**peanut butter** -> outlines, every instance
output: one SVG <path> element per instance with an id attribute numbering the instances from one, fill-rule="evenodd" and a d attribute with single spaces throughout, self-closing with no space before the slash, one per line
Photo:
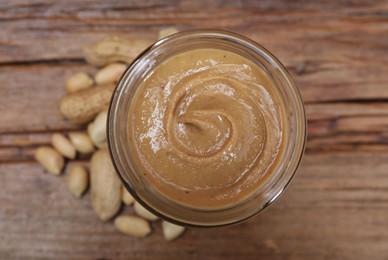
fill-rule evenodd
<path id="1" fill-rule="evenodd" d="M 129 143 L 135 164 L 152 186 L 165 196 L 179 203 L 198 208 L 221 208 L 242 201 L 260 187 L 273 172 L 283 149 L 283 137 L 284 114 L 275 85 L 260 67 L 247 58 L 235 53 L 219 49 L 196 49 L 177 54 L 169 58 L 156 67 L 145 79 L 137 90 L 131 103 L 129 124 L 130 138 Z"/>

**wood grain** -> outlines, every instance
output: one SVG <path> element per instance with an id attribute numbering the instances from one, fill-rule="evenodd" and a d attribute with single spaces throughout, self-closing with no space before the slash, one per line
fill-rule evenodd
<path id="1" fill-rule="evenodd" d="M 189 1 L 166 0 L 126 1 L 71 0 L 67 1 L 42 0 L 38 1 L 2 0 L 0 7 L 0 259 L 192 259 L 388 259 L 388 181 L 388 2 L 367 0 L 321 1 L 295 0 L 233 1 L 229 0 Z M 51 133 L 81 130 L 83 126 L 70 124 L 61 117 L 56 104 L 65 91 L 64 81 L 75 72 L 84 71 L 92 75 L 97 71 L 83 60 L 81 49 L 109 34 L 156 40 L 158 29 L 173 25 L 180 29 L 217 28 L 238 32 L 260 43 L 277 56 L 291 73 L 304 99 L 308 123 L 307 151 L 300 172 L 284 195 L 266 211 L 241 225 L 216 230 L 190 230 L 175 242 L 164 242 L 159 224 L 153 224 L 154 234 L 146 239 L 135 239 L 119 234 L 111 223 L 101 223 L 91 209 L 89 194 L 79 201 L 66 190 L 65 176 L 56 177 L 46 173 L 33 160 L 33 153 L 37 146 L 49 143 Z M 87 165 L 88 157 L 84 156 L 69 164 L 80 163 Z M 124 214 L 132 214 L 132 209 L 125 208 Z"/>
<path id="2" fill-rule="evenodd" d="M 156 39 L 157 30 L 166 25 L 176 25 L 181 29 L 188 29 L 217 26 L 219 28 L 240 32 L 262 44 L 271 51 L 292 71 L 297 75 L 296 80 L 303 93 L 306 102 L 357 99 L 367 100 L 388 98 L 387 78 L 386 74 L 388 59 L 386 54 L 388 47 L 388 33 L 386 13 L 388 6 L 386 2 L 363 1 L 346 5 L 332 2 L 328 4 L 313 4 L 306 1 L 298 1 L 290 6 L 280 0 L 273 4 L 268 1 L 260 4 L 254 2 L 242 3 L 211 1 L 205 9 L 202 2 L 179 2 L 169 1 L 159 5 L 157 1 L 127 4 L 123 1 L 103 4 L 97 1 L 81 2 L 74 1 L 62 4 L 46 0 L 30 6 L 21 4 L 17 1 L 4 1 L 0 8 L 6 11 L 0 17 L 4 21 L 1 26 L 0 44 L 0 64 L 19 64 L 25 62 L 73 61 L 82 63 L 81 46 L 86 46 L 109 34 L 117 33 L 149 39 Z M 331 12 L 330 8 L 335 8 L 335 14 Z"/>
<path id="3" fill-rule="evenodd" d="M 306 155 L 298 176 L 280 199 L 262 213 L 245 223 L 227 228 L 205 230 L 197 229 L 189 230 L 179 239 L 173 242 L 163 241 L 159 223 L 153 223 L 154 233 L 145 239 L 130 238 L 117 232 L 111 222 L 101 223 L 91 209 L 89 193 L 80 200 L 73 197 L 67 190 L 65 183 L 66 176 L 57 177 L 43 172 L 40 166 L 33 163 L 5 164 L 0 169 L 0 190 L 5 191 L 0 193 L 0 257 L 5 258 L 35 258 L 78 259 L 82 258 L 116 259 L 120 258 L 133 259 L 216 259 L 220 258 L 243 259 L 386 259 L 388 255 L 386 244 L 388 237 L 388 219 L 386 215 L 388 208 L 387 153 L 332 153 L 328 154 L 310 154 Z M 132 210 L 126 209 L 124 214 L 132 214 Z"/>
<path id="4" fill-rule="evenodd" d="M 83 126 L 71 124 L 61 117 L 58 110 L 58 101 L 65 92 L 64 81 L 72 74 L 78 71 L 85 71 L 91 74 L 96 73 L 94 68 L 84 64 L 58 64 L 54 65 L 36 64 L 35 65 L 11 66 L 5 66 L 0 72 L 0 102 L 1 106 L 0 111 L 0 162 L 13 161 L 13 162 L 31 160 L 34 147 L 49 143 L 50 135 L 55 132 L 66 132 L 83 129 Z M 306 113 L 308 121 L 308 135 L 309 141 L 306 149 L 315 151 L 326 150 L 337 150 L 336 145 L 340 146 L 341 150 L 347 149 L 352 150 L 361 146 L 387 144 L 388 140 L 388 123 L 387 119 L 388 111 L 388 104 L 380 99 L 376 101 L 361 102 L 357 100 L 353 102 L 340 102 L 306 103 Z M 305 92 L 301 89 L 302 98 L 306 96 Z M 28 78 L 28 83 L 22 79 Z M 323 143 L 329 145 L 323 147 Z"/>

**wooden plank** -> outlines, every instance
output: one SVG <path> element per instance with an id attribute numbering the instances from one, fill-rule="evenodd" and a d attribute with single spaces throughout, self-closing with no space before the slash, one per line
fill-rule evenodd
<path id="1" fill-rule="evenodd" d="M 301 1 L 289 6 L 281 2 L 255 4 L 254 1 L 241 5 L 231 3 L 221 4 L 216 1 L 210 3 L 209 7 L 205 9 L 201 3 L 174 4 L 175 0 L 164 4 L 157 4 L 153 1 L 126 5 L 121 1 L 114 4 L 103 4 L 92 1 L 85 3 L 55 4 L 51 1 L 44 1 L 37 6 L 10 2 L 11 8 L 7 6 L 5 1 L 2 9 L 7 10 L 0 15 L 5 22 L 0 24 L 0 64 L 16 64 L 25 62 L 72 61 L 82 62 L 81 49 L 108 34 L 120 33 L 131 37 L 155 39 L 157 30 L 167 24 L 177 25 L 181 29 L 189 29 L 205 27 L 213 27 L 216 23 L 218 28 L 240 32 L 262 44 L 275 54 L 287 67 L 292 72 L 306 102 L 361 99 L 365 100 L 378 99 L 388 99 L 388 81 L 386 73 L 388 61 L 388 29 L 384 14 L 388 9 L 388 5 L 384 2 L 365 1 L 348 6 L 331 1 L 326 4 L 314 4 Z M 336 12 L 327 11 L 329 7 L 335 8 Z M 294 12 L 284 13 L 293 8 Z"/>
<path id="2" fill-rule="evenodd" d="M 85 127 L 71 124 L 62 118 L 58 111 L 57 104 L 61 96 L 65 94 L 65 89 L 64 85 L 67 78 L 74 73 L 84 71 L 93 75 L 95 68 L 84 64 L 35 64 L 36 65 L 10 66 L 4 66 L 0 72 L 0 162 L 29 161 L 33 159 L 33 151 L 37 146 L 49 144 L 51 134 L 57 132 L 66 132 L 85 129 Z M 386 102 L 356 102 L 347 103 L 313 103 L 306 104 L 306 112 L 308 120 L 308 139 L 307 148 L 311 151 L 344 149 L 351 150 L 360 148 L 365 149 L 367 145 L 387 145 L 388 141 L 387 135 L 388 125 L 387 119 L 388 113 L 388 106 Z"/>
<path id="3" fill-rule="evenodd" d="M 64 93 L 64 84 L 66 77 L 77 71 L 86 71 L 93 72 L 91 68 L 84 65 L 55 65 L 51 66 L 43 65 L 21 67 L 17 70 L 10 68 L 0 72 L 0 81 L 5 83 L 2 89 L 4 95 L 0 95 L 0 104 L 5 104 L 6 110 L 0 110 L 0 162 L 12 161 L 12 162 L 33 160 L 33 152 L 37 146 L 50 144 L 50 137 L 52 133 L 58 132 L 67 133 L 71 131 L 84 130 L 84 126 L 74 125 L 67 122 L 60 116 L 57 107 L 57 102 Z M 375 150 L 377 144 L 380 149 L 388 148 L 388 124 L 387 120 L 388 112 L 388 105 L 383 102 L 373 102 L 369 103 L 340 103 L 306 104 L 306 111 L 308 122 L 308 135 L 307 150 L 312 151 L 346 150 L 351 151 L 355 149 L 368 150 Z M 25 91 L 25 82 L 14 81 L 22 75 L 28 75 L 30 92 Z M 42 77 L 48 79 L 41 85 Z"/>
<path id="4" fill-rule="evenodd" d="M 328 120 L 347 117 L 370 116 L 388 116 L 388 103 L 386 102 L 363 103 L 357 102 L 352 103 L 329 103 L 307 104 L 305 105 L 307 118 L 312 121 L 321 120 Z"/>
<path id="5" fill-rule="evenodd" d="M 14 67 L 12 66 L 3 67 L 0 71 L 0 133 L 12 132 L 19 133 L 27 131 L 43 132 L 44 131 L 52 131 L 71 130 L 80 128 L 69 123 L 62 118 L 58 109 L 58 100 L 66 93 L 65 86 L 66 79 L 71 75 L 77 72 L 82 71 L 91 73 L 96 70 L 89 66 L 73 64 L 57 66 L 53 65 L 41 64 L 32 66 L 26 65 Z"/>
<path id="6" fill-rule="evenodd" d="M 354 153 L 306 154 L 300 171 L 283 196 L 267 210 L 245 223 L 228 228 L 204 230 L 190 230 L 175 242 L 163 242 L 159 223 L 153 224 L 154 234 L 144 239 L 136 239 L 119 234 L 114 228 L 111 222 L 103 223 L 98 220 L 91 208 L 88 194 L 80 200 L 76 199 L 67 191 L 65 182 L 66 176 L 57 177 L 43 172 L 40 166 L 34 163 L 10 164 L 0 165 L 0 238 L 0 257 L 5 258 L 23 258 L 34 259 L 49 258 L 66 259 L 103 258 L 116 259 L 120 258 L 167 259 L 216 259 L 220 258 L 233 259 L 239 258 L 250 259 L 384 259 L 388 258 L 388 249 L 385 244 L 388 239 L 388 185 L 387 181 L 388 153 Z M 124 214 L 131 214 L 132 210 L 126 209 Z"/>
<path id="7" fill-rule="evenodd" d="M 156 1 L 125 1 L 71 0 L 64 2 L 45 0 L 35 2 L 20 0 L 0 0 L 0 245 L 0 259 L 40 259 L 45 258 L 68 259 L 220 259 L 388 259 L 388 217 L 388 186 L 387 182 L 388 156 L 388 73 L 388 2 L 365 0 L 291 1 L 276 0 L 252 1 Z M 266 211 L 241 225 L 216 230 L 190 230 L 175 242 L 164 242 L 159 223 L 153 224 L 154 234 L 144 239 L 135 239 L 119 234 L 110 223 L 101 223 L 91 209 L 89 194 L 81 200 L 74 199 L 66 189 L 66 174 L 59 177 L 44 173 L 41 167 L 32 160 L 35 147 L 49 143 L 51 133 L 79 130 L 83 127 L 70 124 L 60 117 L 57 108 L 57 101 L 64 93 L 64 82 L 69 75 L 79 71 L 94 73 L 95 69 L 83 63 L 81 49 L 108 34 L 121 34 L 131 37 L 156 39 L 158 28 L 175 24 L 180 30 L 214 27 L 238 32 L 251 38 L 265 46 L 283 62 L 294 78 L 306 103 L 306 111 L 309 124 L 307 150 L 300 172 L 282 197 Z M 88 157 L 82 157 L 69 163 L 88 164 Z M 123 214 L 133 214 L 132 209 L 124 208 Z"/>
<path id="8" fill-rule="evenodd" d="M 388 129 L 388 117 L 386 116 L 369 116 L 369 117 L 347 118 L 341 119 L 337 121 L 337 128 L 339 132 L 349 132 L 353 131 L 364 132 L 386 132 Z"/>
<path id="9" fill-rule="evenodd" d="M 370 117 L 362 116 L 354 116 L 356 117 L 336 118 L 332 118 L 331 120 L 319 121 L 311 121 L 309 125 L 309 134 L 316 136 L 319 135 L 325 135 L 347 133 L 377 133 L 380 135 L 386 132 L 388 128 L 388 120 L 386 116 L 368 116 Z"/>

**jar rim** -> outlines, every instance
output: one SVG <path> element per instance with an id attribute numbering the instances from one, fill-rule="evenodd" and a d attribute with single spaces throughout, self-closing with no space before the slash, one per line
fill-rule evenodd
<path id="1" fill-rule="evenodd" d="M 306 118 L 302 99 L 298 90 L 290 75 L 280 61 L 264 47 L 250 39 L 235 33 L 221 30 L 206 29 L 204 30 L 194 30 L 181 32 L 162 39 L 154 43 L 141 53 L 132 63 L 128 68 L 119 81 L 113 94 L 109 108 L 107 128 L 108 145 L 113 164 L 117 173 L 125 187 L 137 201 L 149 211 L 160 217 L 176 224 L 195 227 L 211 227 L 228 225 L 238 223 L 247 219 L 255 215 L 266 208 L 271 204 L 282 194 L 293 178 L 300 164 L 304 151 L 306 140 Z M 137 87 L 129 84 L 134 81 L 135 73 L 140 73 L 151 66 L 155 65 L 149 57 L 152 52 L 156 52 L 171 45 L 175 45 L 181 42 L 194 41 L 192 40 L 205 39 L 211 41 L 215 39 L 223 42 L 236 44 L 251 50 L 258 55 L 264 58 L 268 65 L 273 67 L 277 77 L 282 78 L 287 86 L 294 108 L 292 112 L 296 118 L 295 132 L 293 137 L 295 141 L 290 149 L 291 153 L 290 161 L 286 163 L 280 184 L 280 178 L 273 184 L 272 193 L 265 202 L 255 210 L 239 218 L 235 217 L 218 221 L 206 222 L 206 217 L 202 217 L 200 221 L 183 219 L 180 217 L 168 215 L 156 210 L 154 205 L 139 196 L 137 191 L 133 184 L 129 182 L 125 174 L 129 171 L 132 175 L 134 170 L 133 165 L 129 165 L 131 160 L 125 152 L 123 140 L 120 136 L 120 129 L 123 130 L 123 122 L 117 119 L 124 115 L 123 102 L 124 98 L 131 94 L 128 92 Z M 217 210 L 212 211 L 194 208 L 190 209 L 195 213 L 202 211 L 202 216 L 213 212 L 217 213 Z"/>

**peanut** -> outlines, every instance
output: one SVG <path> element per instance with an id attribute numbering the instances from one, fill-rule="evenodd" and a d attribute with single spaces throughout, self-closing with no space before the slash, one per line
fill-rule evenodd
<path id="1" fill-rule="evenodd" d="M 158 39 L 161 39 L 171 35 L 179 32 L 179 30 L 175 27 L 165 27 L 167 28 L 163 28 L 159 30 L 158 35 Z"/>
<path id="2" fill-rule="evenodd" d="M 107 149 L 102 149 L 94 153 L 91 160 L 90 167 L 90 176 L 91 196 L 92 206 L 94 210 L 102 221 L 106 221 L 113 217 L 117 213 L 120 208 L 121 204 L 121 188 L 122 184 L 116 174 L 109 155 Z"/>
<path id="3" fill-rule="evenodd" d="M 92 142 L 90 138 L 86 133 L 82 132 L 73 132 L 68 134 L 71 142 L 76 150 L 84 154 L 88 154 L 92 153 L 95 149 Z"/>
<path id="4" fill-rule="evenodd" d="M 93 84 L 93 79 L 87 74 L 83 72 L 78 72 L 80 73 L 77 73 L 67 79 L 66 86 L 68 93 L 79 91 L 79 90 L 91 87 Z"/>
<path id="5" fill-rule="evenodd" d="M 114 224 L 117 229 L 118 230 L 123 233 L 129 235 L 137 237 L 144 237 L 151 233 L 151 229 L 149 223 L 145 220 L 138 217 L 132 216 L 119 216 L 114 220 Z"/>
<path id="6" fill-rule="evenodd" d="M 64 166 L 64 159 L 57 151 L 50 147 L 46 146 L 43 146 L 38 148 L 35 152 L 35 158 L 37 161 L 39 163 L 49 172 L 55 175 L 59 175 L 61 172 Z"/>
<path id="7" fill-rule="evenodd" d="M 89 136 L 95 146 L 99 147 L 103 145 L 106 144 L 106 137 L 107 131 L 106 133 L 107 121 L 107 111 L 103 111 L 98 114 L 94 121 L 89 124 L 87 129 Z"/>
<path id="8" fill-rule="evenodd" d="M 79 198 L 86 190 L 87 189 L 89 180 L 88 179 L 88 174 L 84 166 L 75 166 L 70 169 L 70 170 L 67 181 L 68 188 L 71 193 L 76 197 Z"/>
<path id="9" fill-rule="evenodd" d="M 127 68 L 127 64 L 117 63 L 113 63 L 106 66 L 97 72 L 95 76 L 95 80 L 97 84 L 101 84 L 114 83 L 120 79 L 120 78 Z"/>
<path id="10" fill-rule="evenodd" d="M 135 200 L 134 207 L 134 211 L 135 211 L 137 215 L 151 221 L 154 221 L 158 219 L 158 217 L 152 213 L 150 212 L 139 203 L 136 201 Z"/>
<path id="11" fill-rule="evenodd" d="M 185 231 L 185 227 L 179 226 L 166 221 L 163 221 L 162 224 L 163 235 L 165 239 L 165 240 L 169 241 L 173 240 L 177 238 Z"/>
<path id="12" fill-rule="evenodd" d="M 131 39 L 121 36 L 114 35 L 112 36 L 108 36 L 102 39 L 90 47 L 84 48 L 83 52 L 87 62 L 98 67 L 106 65 L 112 63 L 117 62 L 121 62 L 129 64 L 145 49 L 153 43 L 149 40 L 139 39 Z"/>
<path id="13" fill-rule="evenodd" d="M 73 123 L 85 123 L 89 122 L 100 112 L 107 109 L 109 105 L 112 94 L 115 87 L 114 85 L 101 85 L 103 86 L 98 86 L 81 90 L 76 92 L 65 95 L 60 101 L 59 106 L 60 111 L 64 117 Z"/>
<path id="14" fill-rule="evenodd" d="M 51 136 L 51 142 L 53 146 L 59 153 L 65 157 L 70 159 L 74 159 L 76 156 L 76 151 L 74 147 L 71 143 L 64 135 L 59 133 L 56 133 Z"/>
<path id="15" fill-rule="evenodd" d="M 122 201 L 124 204 L 129 206 L 130 205 L 134 202 L 134 199 L 131 194 L 127 191 L 125 187 L 122 187 L 122 198 L 121 196 Z"/>

